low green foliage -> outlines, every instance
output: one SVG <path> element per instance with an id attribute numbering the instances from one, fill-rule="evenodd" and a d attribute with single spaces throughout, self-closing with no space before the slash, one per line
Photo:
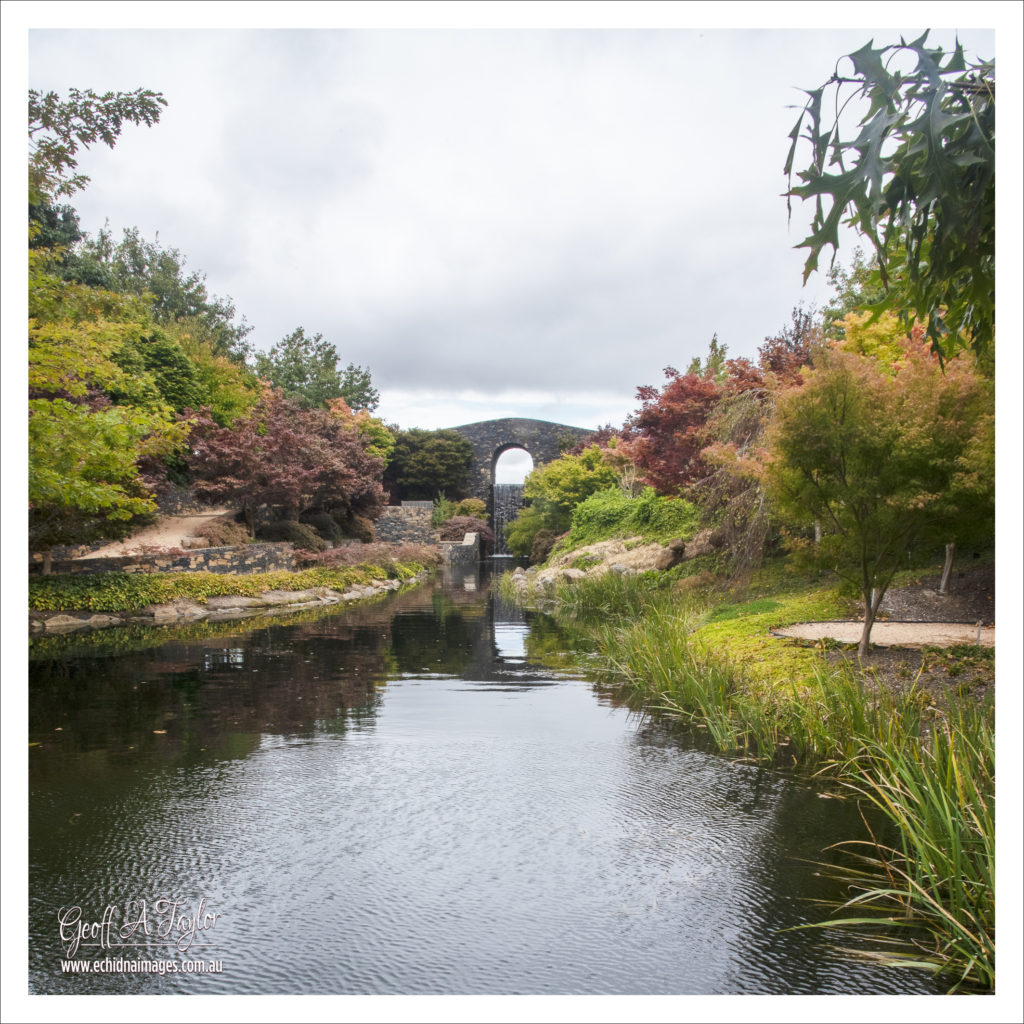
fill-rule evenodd
<path id="1" fill-rule="evenodd" d="M 780 602 L 768 599 L 760 599 L 743 604 L 723 605 L 717 606 L 709 617 L 709 622 L 718 622 L 736 619 L 749 615 L 776 611 L 783 606 Z"/>
<path id="2" fill-rule="evenodd" d="M 625 495 L 620 488 L 615 487 L 600 491 L 590 496 L 575 508 L 572 514 L 571 528 L 566 548 L 570 549 L 612 538 L 638 535 L 649 541 L 665 542 L 674 538 L 691 539 L 697 531 L 699 515 L 695 507 L 684 499 L 663 497 L 656 494 L 652 488 L 645 488 L 636 498 Z"/>
<path id="3" fill-rule="evenodd" d="M 298 591 L 320 587 L 343 590 L 356 585 L 365 585 L 376 579 L 410 579 L 425 568 L 416 563 L 392 563 L 387 566 L 365 564 L 340 568 L 315 567 L 296 572 L 281 571 L 238 576 L 204 572 L 127 574 L 117 573 L 38 577 L 29 581 L 29 607 L 36 611 L 78 611 L 111 612 L 138 610 L 150 604 L 166 603 L 183 597 L 203 603 L 209 596 L 256 596 L 270 590 Z"/>
<path id="4" fill-rule="evenodd" d="M 574 511 L 585 499 L 597 492 L 617 484 L 620 477 L 619 471 L 609 459 L 607 451 L 591 444 L 578 455 L 567 454 L 549 463 L 537 467 L 525 478 L 523 494 L 529 503 L 506 530 L 506 541 L 510 550 L 521 557 L 530 554 L 535 536 L 544 529 L 557 534 L 569 529 Z"/>
<path id="5" fill-rule="evenodd" d="M 438 527 L 456 515 L 457 504 L 446 497 L 443 490 L 433 500 L 433 509 L 431 519 L 431 526 Z"/>
<path id="6" fill-rule="evenodd" d="M 271 542 L 291 542 L 297 549 L 317 552 L 327 550 L 327 543 L 317 532 L 312 524 L 290 520 L 277 520 L 262 525 L 257 528 L 256 535 L 259 540 Z"/>
<path id="7" fill-rule="evenodd" d="M 454 515 L 471 517 L 481 519 L 485 518 L 487 506 L 483 500 L 475 497 L 470 497 L 459 502 L 455 509 Z"/>

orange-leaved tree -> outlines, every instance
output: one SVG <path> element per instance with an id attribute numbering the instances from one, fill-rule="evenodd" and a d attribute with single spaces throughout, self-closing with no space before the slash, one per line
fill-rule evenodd
<path id="1" fill-rule="evenodd" d="M 862 656 L 867 652 L 871 630 L 886 590 L 909 548 L 976 535 L 991 526 L 994 507 L 994 409 L 991 383 L 978 374 L 967 356 L 946 361 L 945 367 L 921 345 L 910 341 L 889 374 L 879 360 L 836 348 L 820 351 L 801 385 L 780 395 L 766 434 L 765 484 L 779 516 L 797 531 L 820 524 L 822 537 L 816 542 L 794 533 L 790 546 L 858 586 L 866 609 L 859 650 Z"/>

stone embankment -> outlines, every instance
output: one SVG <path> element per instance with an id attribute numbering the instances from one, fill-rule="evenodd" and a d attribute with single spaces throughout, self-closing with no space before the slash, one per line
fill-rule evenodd
<path id="1" fill-rule="evenodd" d="M 208 597 L 204 603 L 186 598 L 180 598 L 165 604 L 149 605 L 141 609 L 117 613 L 63 612 L 50 613 L 34 611 L 30 613 L 30 628 L 32 632 L 53 634 L 131 624 L 154 625 L 171 625 L 203 620 L 212 622 L 291 612 L 367 599 L 422 581 L 428 574 L 424 573 L 408 581 L 391 580 L 376 580 L 367 585 L 351 587 L 342 592 L 323 587 L 297 591 L 272 590 L 254 597 L 238 596 Z"/>
<path id="2" fill-rule="evenodd" d="M 513 586 L 518 596 L 553 596 L 555 589 L 562 584 L 573 584 L 583 579 L 601 576 L 606 574 L 633 575 L 653 570 L 666 570 L 682 562 L 713 551 L 709 531 L 702 531 L 692 541 L 673 540 L 666 546 L 658 542 L 648 542 L 638 537 L 608 540 L 589 545 L 553 557 L 545 568 L 516 569 L 513 574 Z"/>

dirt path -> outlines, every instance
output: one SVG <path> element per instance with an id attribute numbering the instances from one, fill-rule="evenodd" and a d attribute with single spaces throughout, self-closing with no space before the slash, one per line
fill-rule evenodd
<path id="1" fill-rule="evenodd" d="M 234 510 L 227 508 L 216 508 L 199 515 L 173 516 L 162 517 L 154 524 L 125 539 L 114 542 L 81 557 L 84 559 L 119 556 L 140 553 L 145 546 L 171 547 L 181 547 L 183 538 L 203 536 L 203 529 L 209 521 Z"/>
<path id="2" fill-rule="evenodd" d="M 980 635 L 977 623 L 920 622 L 897 622 L 881 621 L 874 624 L 871 634 L 871 643 L 885 647 L 918 648 L 924 646 L 949 646 L 980 643 L 984 647 L 995 647 L 995 628 L 990 626 L 981 626 Z M 810 640 L 831 639 L 842 642 L 857 643 L 864 625 L 860 621 L 847 621 L 799 623 L 771 631 L 776 635 Z"/>

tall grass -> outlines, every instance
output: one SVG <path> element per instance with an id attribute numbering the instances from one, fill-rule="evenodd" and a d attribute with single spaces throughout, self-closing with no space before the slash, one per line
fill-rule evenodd
<path id="1" fill-rule="evenodd" d="M 839 844 L 853 852 L 862 869 L 855 874 L 837 874 L 855 894 L 838 909 L 856 914 L 829 920 L 828 924 L 867 929 L 883 921 L 891 929 L 907 930 L 907 938 L 882 957 L 891 963 L 922 968 L 949 977 L 951 991 L 967 988 L 992 989 L 995 981 L 995 917 L 994 736 L 991 707 L 959 706 L 950 717 L 939 721 L 926 735 L 895 749 L 876 740 L 867 740 L 864 751 L 843 766 L 842 782 L 871 802 L 898 828 L 900 847 L 883 846 L 874 840 Z"/>
<path id="2" fill-rule="evenodd" d="M 904 692 L 865 688 L 855 668 L 829 665 L 821 658 L 789 663 L 790 675 L 770 681 L 724 648 L 711 649 L 699 640 L 699 628 L 713 617 L 708 607 L 676 594 L 653 578 L 608 575 L 559 590 L 560 614 L 592 639 L 606 668 L 654 714 L 675 718 L 702 730 L 721 752 L 775 766 L 785 766 L 824 775 L 878 807 L 895 827 L 900 838 L 896 847 L 869 840 L 843 843 L 856 866 L 839 874 L 854 896 L 837 908 L 841 916 L 821 925 L 855 928 L 883 925 L 888 934 L 872 933 L 878 958 L 889 964 L 922 968 L 948 976 L 951 987 L 991 988 L 994 983 L 994 728 L 992 706 L 954 705 L 941 712 L 915 686 Z"/>

